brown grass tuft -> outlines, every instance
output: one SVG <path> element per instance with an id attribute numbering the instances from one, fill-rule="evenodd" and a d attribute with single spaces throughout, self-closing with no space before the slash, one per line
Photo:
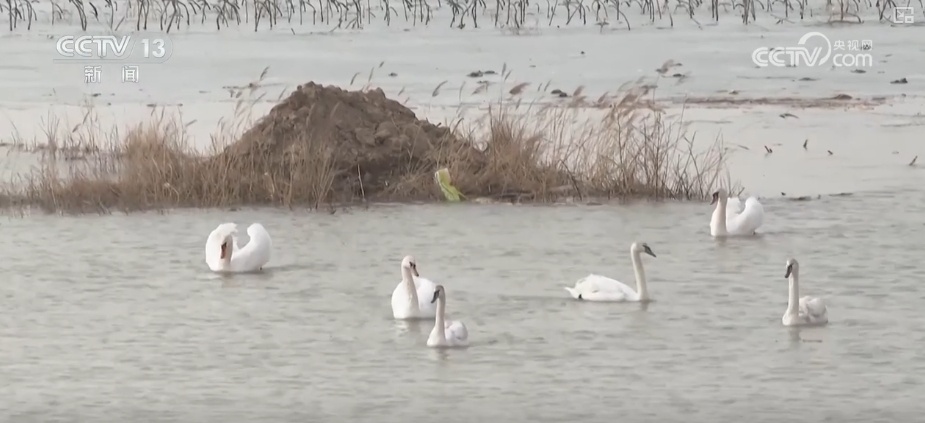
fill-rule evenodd
<path id="1" fill-rule="evenodd" d="M 77 129 L 67 132 L 51 130 L 46 134 L 57 150 L 80 152 L 66 161 L 53 154 L 43 154 L 34 170 L 19 176 L 3 188 L 1 205 L 35 207 L 49 212 L 70 213 L 129 211 L 183 207 L 225 207 L 251 205 L 316 208 L 340 202 L 434 200 L 442 198 L 432 179 L 434 170 L 448 166 L 456 187 L 470 198 L 485 197 L 510 200 L 555 201 L 567 198 L 590 199 L 595 198 L 704 199 L 720 185 L 731 185 L 725 166 L 725 150 L 719 141 L 698 153 L 683 121 L 657 108 L 646 86 L 624 90 L 620 96 L 597 99 L 591 106 L 493 105 L 482 120 L 448 128 L 446 137 L 423 146 L 415 139 L 388 158 L 388 169 L 378 169 L 380 176 L 371 181 L 360 163 L 346 161 L 342 146 L 332 144 L 335 129 L 301 130 L 281 144 L 246 142 L 241 130 L 248 107 L 242 94 L 232 123 L 223 126 L 206 155 L 194 150 L 181 119 L 155 113 L 150 121 L 133 127 L 121 138 L 116 131 L 98 132 Z M 330 115 L 337 113 L 340 103 L 330 110 Z"/>

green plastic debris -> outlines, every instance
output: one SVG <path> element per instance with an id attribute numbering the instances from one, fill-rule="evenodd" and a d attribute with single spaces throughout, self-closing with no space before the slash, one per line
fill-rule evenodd
<path id="1" fill-rule="evenodd" d="M 456 189 L 451 183 L 451 177 L 447 168 L 443 168 L 435 172 L 434 176 L 435 180 L 439 186 L 447 201 L 452 202 L 458 202 L 462 200 L 460 199 L 466 197 Z"/>

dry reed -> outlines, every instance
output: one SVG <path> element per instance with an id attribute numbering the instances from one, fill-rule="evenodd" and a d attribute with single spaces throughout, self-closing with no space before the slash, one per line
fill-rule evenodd
<path id="1" fill-rule="evenodd" d="M 261 150 L 229 155 L 229 147 L 250 123 L 248 95 L 241 96 L 233 119 L 222 125 L 206 155 L 194 149 L 182 118 L 154 112 L 150 121 L 131 128 L 122 137 L 117 130 L 102 131 L 91 110 L 77 127 L 59 131 L 59 122 L 50 118 L 46 147 L 39 149 L 38 165 L 1 187 L 0 204 L 18 209 L 35 208 L 53 213 L 122 212 L 186 207 L 280 206 L 316 208 L 361 201 L 424 201 L 440 199 L 439 188 L 433 184 L 433 171 L 448 166 L 457 187 L 468 196 L 521 201 L 551 202 L 566 199 L 704 199 L 720 185 L 733 188 L 725 167 L 725 150 L 719 141 L 698 153 L 681 117 L 672 117 L 655 105 L 649 85 L 628 89 L 617 97 L 598 98 L 593 107 L 497 105 L 490 108 L 484 121 L 453 127 L 453 134 L 466 142 L 440 144 L 416 158 L 411 150 L 399 154 L 390 169 L 391 181 L 377 192 L 361 186 L 359 192 L 336 183 L 352 173 L 354 182 L 361 169 L 338 165 L 329 133 L 301 133 L 286 151 L 278 154 Z M 245 89 L 256 90 L 256 83 Z"/>
<path id="2" fill-rule="evenodd" d="M 628 16 L 640 16 L 649 23 L 666 22 L 673 27 L 675 15 L 684 16 L 700 26 L 699 12 L 709 11 L 709 20 L 719 21 L 721 14 L 734 14 L 746 24 L 756 21 L 760 10 L 777 23 L 821 17 L 833 21 L 860 21 L 863 14 L 875 16 L 882 22 L 889 21 L 897 7 L 909 6 L 913 1 L 897 2 L 890 0 L 874 3 L 868 0 L 810 0 L 635 0 L 575 0 L 538 2 L 529 0 L 409 0 L 396 1 L 386 0 L 371 1 L 347 0 L 164 0 L 53 0 L 48 3 L 51 23 L 76 21 L 85 30 L 96 22 L 113 31 L 126 30 L 157 30 L 166 32 L 194 25 L 214 25 L 216 29 L 245 25 L 257 31 L 262 27 L 271 29 L 282 25 L 320 25 L 333 29 L 356 29 L 371 24 L 374 19 L 389 25 L 399 18 L 412 25 L 428 25 L 435 17 L 435 11 L 447 7 L 450 11 L 449 27 L 460 28 L 484 26 L 485 22 L 514 34 L 523 34 L 539 28 L 541 21 L 550 27 L 579 23 L 597 25 L 603 30 L 607 27 L 632 29 Z M 27 0 L 8 0 L 0 3 L 0 16 L 5 15 L 10 31 L 23 27 L 30 29 L 40 14 L 35 8 L 46 6 Z"/>

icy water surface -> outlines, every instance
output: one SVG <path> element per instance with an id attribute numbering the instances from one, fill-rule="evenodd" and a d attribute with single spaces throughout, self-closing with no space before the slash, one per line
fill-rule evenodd
<path id="1" fill-rule="evenodd" d="M 784 414 L 805 421 L 869 422 L 896 421 L 922 414 L 925 326 L 920 258 L 925 246 L 925 194 L 893 190 L 802 202 L 766 200 L 766 222 L 760 237 L 717 242 L 708 237 L 709 205 L 643 204 L 628 206 L 388 206 L 330 214 L 274 211 L 204 212 L 73 218 L 32 217 L 2 221 L 5 282 L 0 287 L 0 412 L 8 422 L 97 421 L 281 422 L 486 421 L 725 421 L 779 422 Z M 409 324 L 392 321 L 389 297 L 399 280 L 399 259 L 414 253 L 423 275 L 447 286 L 449 314 L 469 325 L 471 348 L 441 352 L 423 346 L 433 323 Z M 274 257 L 266 274 L 222 277 L 209 273 L 203 259 L 204 239 L 217 222 L 263 222 L 275 238 Z M 570 300 L 562 287 L 592 271 L 632 282 L 628 248 L 633 240 L 647 241 L 659 257 L 644 259 L 654 301 L 651 305 L 581 303 Z M 786 329 L 779 322 L 786 305 L 785 260 L 792 256 L 801 260 L 803 293 L 827 299 L 831 323 L 824 328 Z"/>

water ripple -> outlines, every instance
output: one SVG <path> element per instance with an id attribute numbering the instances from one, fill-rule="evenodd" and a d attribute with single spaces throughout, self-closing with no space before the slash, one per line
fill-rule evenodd
<path id="1" fill-rule="evenodd" d="M 749 416 L 754 421 L 776 421 L 780 404 L 812 421 L 895 421 L 921 412 L 925 333 L 923 271 L 917 259 L 925 248 L 925 195 L 908 191 L 900 195 L 869 194 L 804 202 L 768 201 L 766 222 L 760 238 L 714 241 L 708 237 L 709 206 L 701 204 L 641 204 L 627 207 L 391 206 L 333 216 L 247 209 L 233 214 L 190 212 L 127 216 L 12 219 L 3 226 L 10 242 L 3 249 L 8 280 L 0 286 L 0 407 L 17 421 L 62 421 L 141 417 L 148 421 L 227 420 L 327 421 L 341 416 L 369 423 L 390 415 L 422 419 L 440 412 L 447 423 L 510 417 L 538 421 L 610 421 L 616 412 L 643 421 Z M 388 297 L 399 280 L 398 263 L 404 254 L 415 254 L 424 275 L 448 286 L 448 314 L 468 323 L 473 346 L 467 350 L 435 351 L 423 347 L 432 322 L 392 322 Z M 203 238 L 218 222 L 233 218 L 242 226 L 259 220 L 269 228 L 277 247 L 267 273 L 226 277 L 208 273 L 202 259 Z M 570 301 L 562 288 L 592 271 L 632 282 L 627 248 L 633 240 L 646 240 L 659 256 L 645 261 L 653 304 L 589 304 Z M 788 293 L 783 264 L 791 256 L 801 259 L 805 293 L 827 298 L 832 324 L 823 328 L 789 329 L 779 326 Z"/>

